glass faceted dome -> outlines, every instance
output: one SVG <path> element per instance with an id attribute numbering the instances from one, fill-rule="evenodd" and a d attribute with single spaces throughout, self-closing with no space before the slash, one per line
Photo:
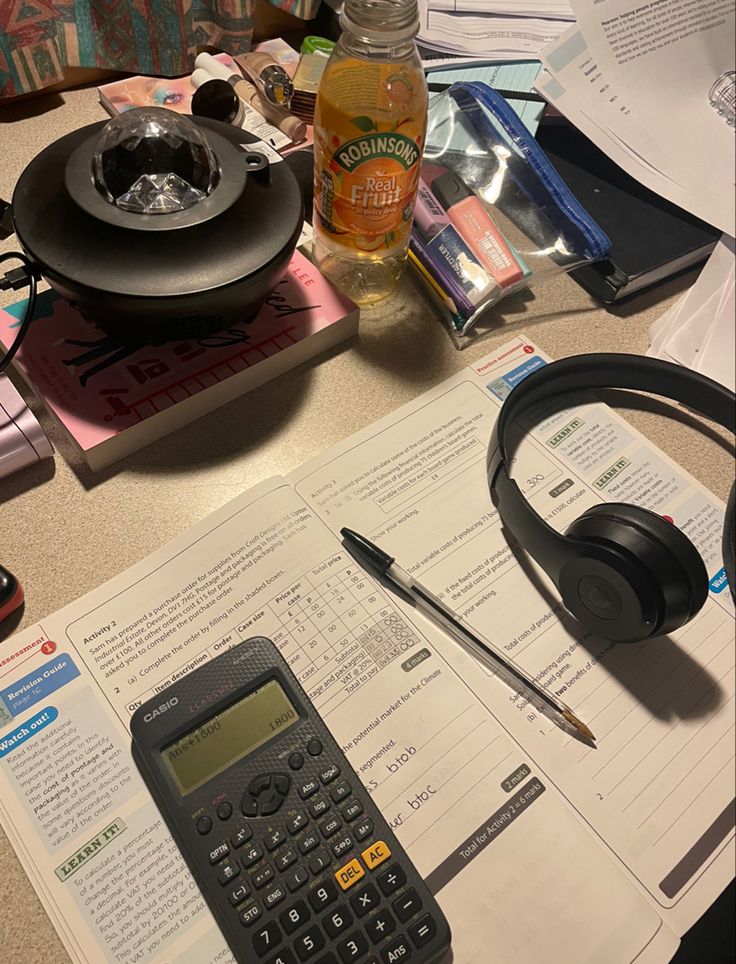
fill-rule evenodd
<path id="1" fill-rule="evenodd" d="M 208 196 L 218 184 L 220 175 L 217 159 L 204 134 L 189 118 L 168 109 L 143 107 L 130 109 L 110 120 L 98 137 L 92 162 L 94 183 L 98 191 L 111 203 L 124 210 L 144 214 L 165 214 L 188 209 Z"/>

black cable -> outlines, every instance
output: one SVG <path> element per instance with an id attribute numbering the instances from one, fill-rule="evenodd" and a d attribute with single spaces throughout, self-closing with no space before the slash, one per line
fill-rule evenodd
<path id="1" fill-rule="evenodd" d="M 24 314 L 23 319 L 13 342 L 0 362 L 0 375 L 2 375 L 9 366 L 20 347 L 26 335 L 34 315 L 37 291 L 37 285 L 36 278 L 31 261 L 21 252 L 11 251 L 0 255 L 0 263 L 13 259 L 21 261 L 25 268 L 28 275 L 29 295 Z"/>

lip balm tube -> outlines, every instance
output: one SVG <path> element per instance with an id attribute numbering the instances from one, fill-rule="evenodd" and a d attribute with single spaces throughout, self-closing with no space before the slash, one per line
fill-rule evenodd
<path id="1" fill-rule="evenodd" d="M 244 69 L 247 75 L 264 97 L 275 106 L 288 109 L 294 92 L 292 80 L 281 65 L 267 52 L 251 52 L 234 57 L 235 62 Z"/>
<path id="2" fill-rule="evenodd" d="M 524 272 L 505 239 L 479 200 L 463 181 L 451 171 L 435 179 L 432 183 L 432 191 L 447 213 L 450 220 L 480 262 L 488 271 L 500 287 L 507 288 L 522 280 Z"/>
<path id="3" fill-rule="evenodd" d="M 268 121 L 289 137 L 295 143 L 299 143 L 306 139 L 306 124 L 298 118 L 266 101 L 258 92 L 254 86 L 232 71 L 225 65 L 207 53 L 197 55 L 195 62 L 195 68 L 206 70 L 213 77 L 226 80 L 233 88 L 238 96 Z"/>

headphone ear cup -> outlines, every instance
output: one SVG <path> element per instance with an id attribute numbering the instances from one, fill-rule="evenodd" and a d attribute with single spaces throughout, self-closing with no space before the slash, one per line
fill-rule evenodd
<path id="1" fill-rule="evenodd" d="M 643 633 L 642 637 L 665 634 L 683 625 L 697 613 L 704 603 L 708 593 L 707 575 L 702 558 L 691 541 L 680 529 L 657 514 L 645 508 L 625 503 L 607 503 L 596 505 L 585 511 L 568 529 L 567 536 L 596 542 L 620 553 L 631 562 L 632 568 L 653 595 L 653 602 L 658 614 L 656 624 Z"/>

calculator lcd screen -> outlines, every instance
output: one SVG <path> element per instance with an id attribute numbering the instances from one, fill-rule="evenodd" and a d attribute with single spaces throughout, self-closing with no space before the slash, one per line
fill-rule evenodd
<path id="1" fill-rule="evenodd" d="M 164 748 L 161 753 L 165 765 L 181 794 L 186 795 L 260 747 L 274 736 L 283 732 L 299 721 L 299 714 L 278 681 L 272 679 L 215 715 Z"/>

